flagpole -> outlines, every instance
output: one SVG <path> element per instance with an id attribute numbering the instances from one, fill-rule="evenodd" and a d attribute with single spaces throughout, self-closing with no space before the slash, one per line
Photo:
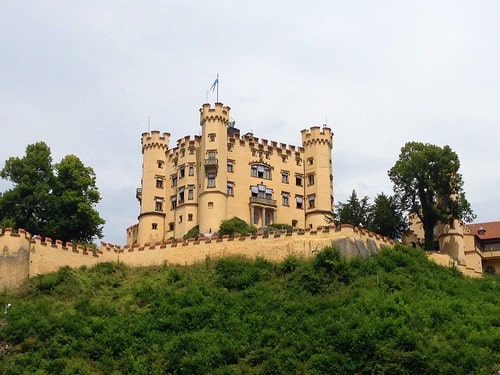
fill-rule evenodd
<path id="1" fill-rule="evenodd" d="M 216 87 L 216 102 L 218 102 L 219 91 L 218 86 L 219 88 L 219 75 L 217 72 Z"/>

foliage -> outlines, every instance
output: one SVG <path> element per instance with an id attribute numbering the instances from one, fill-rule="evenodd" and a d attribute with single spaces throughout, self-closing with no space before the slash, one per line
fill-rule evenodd
<path id="1" fill-rule="evenodd" d="M 272 228 L 280 230 L 285 230 L 288 232 L 286 233 L 291 233 L 293 229 L 293 228 L 291 225 L 282 223 L 272 223 L 274 224 L 270 224 L 269 227 Z"/>
<path id="2" fill-rule="evenodd" d="M 185 240 L 187 240 L 191 238 L 198 238 L 199 236 L 199 226 L 197 225 L 193 227 L 183 236 L 184 241 Z"/>
<path id="3" fill-rule="evenodd" d="M 232 218 L 227 220 L 222 221 L 220 225 L 218 233 L 222 236 L 223 235 L 228 235 L 232 237 L 235 233 L 239 233 L 243 235 L 253 232 L 257 229 L 254 226 L 250 225 L 243 220 L 237 217 Z"/>
<path id="4" fill-rule="evenodd" d="M 355 190 L 353 190 L 350 197 L 346 203 L 339 202 L 335 208 L 334 221 L 337 225 L 346 224 L 350 224 L 354 226 L 367 226 L 369 218 L 369 198 L 366 196 L 361 199 L 362 200 L 358 199 L 357 194 Z"/>
<path id="5" fill-rule="evenodd" d="M 96 178 L 92 168 L 84 166 L 80 159 L 74 155 L 67 155 L 59 163 L 52 165 L 51 153 L 49 148 L 43 141 L 27 146 L 24 158 L 10 157 L 1 171 L 0 176 L 12 182 L 14 187 L 0 195 L 0 225 L 5 226 L 12 226 L 16 228 L 23 228 L 31 233 L 69 241 L 88 243 L 97 237 L 102 238 L 102 226 L 104 222 L 94 207 L 100 200 L 100 195 L 96 186 Z"/>
<path id="6" fill-rule="evenodd" d="M 404 208 L 417 215 L 422 223 L 425 235 L 425 248 L 429 250 L 433 249 L 433 232 L 435 225 L 439 222 L 451 222 L 455 219 L 470 222 L 475 218 L 469 203 L 464 196 L 462 176 L 459 172 L 460 163 L 457 155 L 449 146 L 439 147 L 434 145 L 415 142 L 408 142 L 402 147 L 398 160 L 388 173 L 391 180 L 394 184 L 394 192 Z"/>
<path id="7" fill-rule="evenodd" d="M 74 269 L 64 268 L 57 272 L 32 278 L 23 288 L 0 295 L 0 307 L 8 302 L 12 305 L 0 330 L 0 373 L 11 374 L 39 373 L 122 374 L 234 374 L 302 373 L 313 374 L 491 374 L 500 369 L 500 275 L 470 280 L 455 270 L 434 264 L 418 249 L 398 246 L 384 249 L 367 259 L 343 259 L 335 249 L 327 248 L 308 261 L 291 256 L 276 264 L 260 259 L 253 260 L 237 257 L 209 260 L 191 267 L 169 266 L 131 269 L 120 264 L 104 263 L 91 268 Z"/>
<path id="8" fill-rule="evenodd" d="M 369 212 L 369 221 L 368 228 L 372 231 L 393 239 L 400 239 L 407 229 L 407 221 L 399 203 L 395 196 L 388 196 L 383 193 L 380 193 L 375 197 L 373 205 L 371 205 Z"/>
<path id="9" fill-rule="evenodd" d="M 334 213 L 326 216 L 325 219 L 328 223 L 335 223 L 336 225 L 347 224 L 364 227 L 372 231 L 391 238 L 400 238 L 407 228 L 407 222 L 396 197 L 388 196 L 383 193 L 378 194 L 375 198 L 373 205 L 369 203 L 369 198 L 366 196 L 359 200 L 354 189 L 351 195 L 346 203 L 339 202 L 336 206 Z"/>

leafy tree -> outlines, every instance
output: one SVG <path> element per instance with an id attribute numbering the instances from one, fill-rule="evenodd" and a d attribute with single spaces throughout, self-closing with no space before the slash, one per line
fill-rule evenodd
<path id="1" fill-rule="evenodd" d="M 237 217 L 232 218 L 227 220 L 222 221 L 220 225 L 219 231 L 219 235 L 227 235 L 232 236 L 236 233 L 245 234 L 255 231 L 255 227 L 250 225 L 243 220 Z"/>
<path id="2" fill-rule="evenodd" d="M 394 191 L 397 198 L 401 203 L 403 208 L 417 215 L 423 224 L 425 240 L 425 248 L 429 250 L 433 249 L 433 234 L 434 228 L 438 222 L 448 222 L 452 223 L 454 219 L 461 220 L 468 222 L 472 221 L 475 217 L 463 190 L 463 183 L 462 176 L 458 172 L 460 165 L 458 156 L 449 146 L 439 147 L 434 145 L 415 142 L 409 142 L 402 147 L 399 159 L 388 173 L 391 180 L 394 184 Z"/>
<path id="3" fill-rule="evenodd" d="M 366 196 L 359 200 L 354 189 L 351 195 L 346 203 L 339 202 L 336 206 L 334 214 L 325 219 L 330 222 L 334 222 L 337 224 L 350 224 L 356 226 L 368 226 L 369 220 L 370 205 L 368 201 L 370 199 Z"/>
<path id="4" fill-rule="evenodd" d="M 380 193 L 375 197 L 374 202 L 369 211 L 369 223 L 368 228 L 372 231 L 391 238 L 400 238 L 407 228 L 407 221 L 395 196 L 388 196 L 383 193 Z"/>
<path id="5" fill-rule="evenodd" d="M 96 237 L 102 238 L 102 226 L 105 222 L 99 215 L 93 206 L 100 201 L 100 195 L 96 186 L 96 179 L 93 169 L 84 165 L 76 155 L 65 156 L 60 162 L 52 166 L 52 161 L 50 149 L 43 141 L 27 146 L 24 158 L 12 157 L 8 159 L 0 173 L 1 178 L 10 180 L 14 187 L 0 195 L 0 225 L 8 225 L 18 228 L 23 228 L 32 233 L 60 239 L 64 241 L 89 242 Z"/>

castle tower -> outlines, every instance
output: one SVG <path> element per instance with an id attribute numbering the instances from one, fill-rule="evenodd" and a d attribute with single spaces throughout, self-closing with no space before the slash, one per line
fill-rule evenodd
<path id="1" fill-rule="evenodd" d="M 161 135 L 159 131 L 153 131 L 150 133 L 143 133 L 141 139 L 143 159 L 141 188 L 137 190 L 137 197 L 140 202 L 140 213 L 139 217 L 137 242 L 141 244 L 148 242 L 164 241 L 165 229 L 165 216 L 167 200 L 165 187 L 167 182 L 166 175 L 166 155 L 170 134 L 165 132 Z"/>
<path id="2" fill-rule="evenodd" d="M 331 213 L 333 208 L 333 187 L 332 160 L 333 134 L 330 128 L 315 126 L 307 130 L 302 130 L 301 133 L 304 150 L 304 175 L 305 183 L 304 192 L 305 226 L 311 228 L 325 225 L 325 215 Z"/>
<path id="3" fill-rule="evenodd" d="M 217 231 L 221 221 L 227 219 L 227 150 L 228 144 L 227 127 L 230 117 L 230 107 L 225 106 L 221 103 L 215 103 L 215 107 L 211 109 L 210 104 L 204 104 L 200 110 L 200 124 L 202 128 L 198 159 L 198 221 L 200 233 L 208 233 Z"/>

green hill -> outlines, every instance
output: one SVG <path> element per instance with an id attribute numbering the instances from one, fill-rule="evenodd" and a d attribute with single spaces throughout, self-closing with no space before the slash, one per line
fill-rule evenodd
<path id="1" fill-rule="evenodd" d="M 23 288 L 0 295 L 0 306 L 12 305 L 0 327 L 0 374 L 368 374 L 492 374 L 500 369 L 500 277 L 469 279 L 456 270 L 442 267 L 430 262 L 420 250 L 402 247 L 382 251 L 366 260 L 341 258 L 334 249 L 325 249 L 309 261 L 291 257 L 276 265 L 260 258 L 254 261 L 236 257 L 218 259 L 187 267 L 128 268 L 118 264 L 101 264 L 93 268 L 74 270 L 65 267 L 56 273 L 35 277 Z"/>

